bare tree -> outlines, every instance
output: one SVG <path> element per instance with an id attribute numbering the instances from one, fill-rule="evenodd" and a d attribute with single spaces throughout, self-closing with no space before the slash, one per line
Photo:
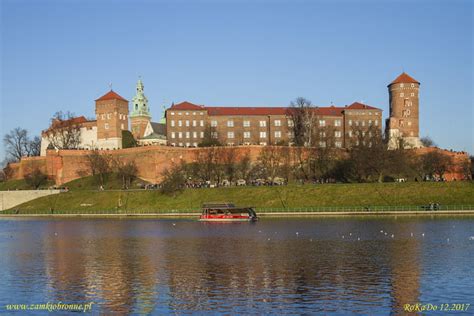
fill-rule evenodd
<path id="1" fill-rule="evenodd" d="M 162 172 L 163 177 L 163 181 L 161 182 L 161 186 L 160 191 L 161 193 L 175 197 L 184 190 L 184 188 L 186 181 L 185 173 L 182 165 L 174 165 L 170 168 L 165 169 L 163 173 Z"/>
<path id="2" fill-rule="evenodd" d="M 258 158 L 258 163 L 263 175 L 270 180 L 271 183 L 273 183 L 275 179 L 280 173 L 281 169 L 281 165 L 283 164 L 284 158 L 282 154 L 281 147 L 275 146 L 266 146 L 262 148 L 262 149 Z"/>
<path id="3" fill-rule="evenodd" d="M 28 140 L 26 151 L 28 156 L 40 156 L 41 150 L 41 141 L 40 137 L 36 136 L 31 140 Z"/>
<path id="4" fill-rule="evenodd" d="M 10 160 L 15 161 L 19 161 L 23 157 L 29 155 L 27 150 L 29 142 L 27 130 L 17 127 L 12 130 L 7 134 L 5 135 L 3 140 L 4 142 L 6 152 Z"/>
<path id="5" fill-rule="evenodd" d="M 421 161 L 425 175 L 431 178 L 438 177 L 440 180 L 443 179 L 444 175 L 452 166 L 452 161 L 451 157 L 447 155 L 437 151 L 432 151 L 425 154 L 421 156 Z"/>
<path id="6" fill-rule="evenodd" d="M 24 177 L 26 183 L 31 187 L 35 189 L 37 189 L 47 181 L 47 177 L 42 171 L 37 168 L 31 172 Z"/>
<path id="7" fill-rule="evenodd" d="M 80 128 L 81 128 L 79 120 L 75 118 L 73 113 L 69 112 L 64 113 L 61 111 L 55 113 L 52 119 L 51 127 L 46 131 L 47 138 L 51 146 L 57 149 L 77 149 L 80 144 Z"/>
<path id="8" fill-rule="evenodd" d="M 287 116 L 288 116 L 292 125 L 290 127 L 290 131 L 292 135 L 294 145 L 299 146 L 307 146 L 311 147 L 313 144 L 312 140 L 313 132 L 313 128 L 315 124 L 316 113 L 315 112 L 315 108 L 310 101 L 299 96 L 296 100 L 290 103 L 290 107 L 287 112 Z"/>
<path id="9" fill-rule="evenodd" d="M 108 174 L 112 171 L 112 158 L 108 155 L 102 154 L 95 150 L 92 153 L 86 156 L 87 158 L 88 165 L 93 176 L 96 180 L 98 184 L 103 185 L 105 184 L 108 178 Z"/>
<path id="10" fill-rule="evenodd" d="M 202 140 L 198 145 L 200 147 L 207 147 L 220 146 L 222 145 L 219 140 L 216 127 L 212 126 L 209 124 L 207 124 L 204 131 L 204 136 Z"/>
<path id="11" fill-rule="evenodd" d="M 117 167 L 117 175 L 119 179 L 122 179 L 123 188 L 130 188 L 132 182 L 136 179 L 138 171 L 137 167 L 134 161 L 129 161 L 131 162 L 123 163 L 119 163 Z"/>

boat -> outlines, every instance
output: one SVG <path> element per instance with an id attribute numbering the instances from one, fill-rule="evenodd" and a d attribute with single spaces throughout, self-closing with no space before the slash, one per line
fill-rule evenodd
<path id="1" fill-rule="evenodd" d="M 253 207 L 238 207 L 231 203 L 207 203 L 202 205 L 202 213 L 198 221 L 217 222 L 233 222 L 254 221 L 259 220 Z"/>

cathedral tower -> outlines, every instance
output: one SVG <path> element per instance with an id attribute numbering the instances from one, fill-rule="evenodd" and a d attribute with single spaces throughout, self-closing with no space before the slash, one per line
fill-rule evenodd
<path id="1" fill-rule="evenodd" d="M 420 83 L 406 73 L 403 73 L 388 85 L 390 107 L 390 111 L 386 126 L 389 139 L 389 148 L 392 149 L 398 148 L 401 143 L 406 148 L 415 148 L 422 147 L 419 137 L 419 89 Z"/>
<path id="2" fill-rule="evenodd" d="M 132 110 L 130 115 L 131 125 L 131 130 L 133 135 L 135 139 L 139 139 L 144 137 L 145 130 L 147 126 L 151 119 L 148 105 L 148 101 L 144 93 L 144 87 L 143 83 L 140 78 L 137 83 L 135 96 L 133 98 L 132 106 Z"/>
<path id="3" fill-rule="evenodd" d="M 97 135 L 97 149 L 118 149 L 122 148 L 122 130 L 128 130 L 128 101 L 116 93 L 112 89 L 108 93 L 96 100 Z"/>

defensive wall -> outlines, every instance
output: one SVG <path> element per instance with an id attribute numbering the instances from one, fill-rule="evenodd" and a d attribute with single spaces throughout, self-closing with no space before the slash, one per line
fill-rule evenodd
<path id="1" fill-rule="evenodd" d="M 14 190 L 12 191 L 0 191 L 0 211 L 1 211 L 15 207 L 15 206 L 41 197 L 60 193 L 60 190 Z"/>
<path id="2" fill-rule="evenodd" d="M 54 180 L 57 185 L 61 185 L 68 182 L 91 174 L 87 156 L 92 152 L 89 150 L 48 150 L 46 156 L 36 157 L 24 157 L 20 162 L 10 164 L 12 171 L 11 179 L 21 179 L 36 168 L 47 174 L 49 178 Z M 160 146 L 145 146 L 132 148 L 113 150 L 103 150 L 98 152 L 109 155 L 113 158 L 123 162 L 134 161 L 138 169 L 138 177 L 152 183 L 157 183 L 161 180 L 163 171 L 174 164 L 178 164 L 182 161 L 187 162 L 191 162 L 195 159 L 197 151 L 206 150 L 202 148 L 191 148 Z M 416 149 L 416 154 L 422 154 L 432 151 L 439 151 L 451 157 L 454 163 L 454 167 L 445 174 L 446 181 L 460 180 L 464 180 L 463 163 L 470 158 L 467 153 L 459 152 L 453 152 L 433 147 Z M 254 163 L 255 162 L 264 146 L 237 146 L 235 147 L 219 147 L 223 150 L 237 150 L 237 157 L 243 157 L 247 152 Z M 299 150 L 295 147 L 290 147 L 292 151 Z"/>

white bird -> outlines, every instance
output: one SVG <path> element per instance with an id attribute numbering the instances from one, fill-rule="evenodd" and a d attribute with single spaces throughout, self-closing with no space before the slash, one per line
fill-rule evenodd
<path id="1" fill-rule="evenodd" d="M 343 234 L 342 236 L 343 240 L 345 237 Z"/>
<path id="2" fill-rule="evenodd" d="M 447 238 L 447 242 L 449 243 L 449 238 Z"/>
<path id="3" fill-rule="evenodd" d="M 59 234 L 56 232 L 53 234 L 56 236 Z"/>
<path id="4" fill-rule="evenodd" d="M 176 226 L 176 224 L 174 223 L 171 225 Z"/>
<path id="5" fill-rule="evenodd" d="M 352 233 L 350 233 L 350 236 L 352 236 Z"/>
<path id="6" fill-rule="evenodd" d="M 389 233 L 385 232 L 385 236 Z"/>
<path id="7" fill-rule="evenodd" d="M 422 233 L 422 237 L 424 237 L 424 235 L 426 234 Z"/>
<path id="8" fill-rule="evenodd" d="M 380 233 L 383 233 L 383 230 L 380 230 Z"/>
<path id="9" fill-rule="evenodd" d="M 266 239 L 269 241 L 270 241 L 270 238 Z"/>
<path id="10" fill-rule="evenodd" d="M 411 237 L 413 237 L 413 233 L 411 233 Z"/>
<path id="11" fill-rule="evenodd" d="M 360 237 L 359 236 L 357 240 L 360 241 Z"/>
<path id="12" fill-rule="evenodd" d="M 393 235 L 392 233 L 391 238 L 394 238 L 394 234 Z"/>
<path id="13" fill-rule="evenodd" d="M 310 239 L 310 242 L 312 242 L 312 239 Z"/>

